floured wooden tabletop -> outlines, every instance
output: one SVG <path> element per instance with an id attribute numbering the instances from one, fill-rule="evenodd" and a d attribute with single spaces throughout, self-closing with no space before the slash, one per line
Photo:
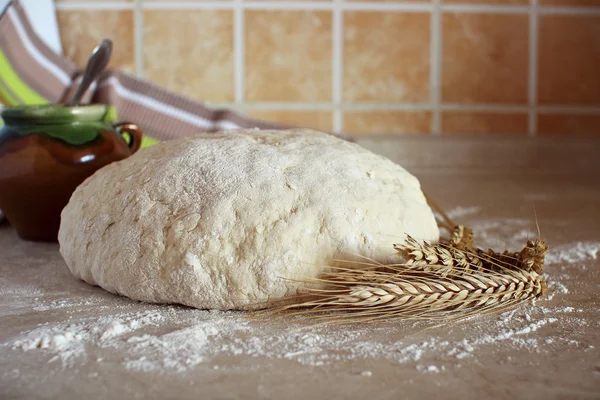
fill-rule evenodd
<path id="1" fill-rule="evenodd" d="M 545 272 L 550 288 L 545 298 L 503 313 L 476 317 L 453 323 L 409 321 L 314 328 L 297 319 L 283 323 L 249 319 L 242 313 L 212 312 L 181 307 L 144 304 L 110 294 L 72 278 L 55 245 L 21 241 L 9 225 L 0 225 L 0 399 L 47 399 L 143 398 L 147 399 L 262 398 L 266 399 L 347 398 L 393 399 L 404 398 L 554 398 L 575 399 L 600 398 L 600 194 L 599 140 L 583 139 L 576 141 L 547 140 L 536 143 L 522 139 L 481 140 L 473 139 L 412 139 L 363 141 L 364 145 L 401 163 L 419 177 L 425 191 L 442 205 L 456 221 L 474 227 L 477 246 L 520 250 L 527 238 L 537 237 L 534 207 L 543 238 L 550 245 Z"/>

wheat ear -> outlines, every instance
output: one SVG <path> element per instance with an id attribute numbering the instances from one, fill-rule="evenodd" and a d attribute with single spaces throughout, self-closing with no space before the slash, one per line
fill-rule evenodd
<path id="1" fill-rule="evenodd" d="M 544 293 L 546 285 L 541 276 L 547 245 L 541 240 L 529 241 L 519 253 L 497 253 L 492 250 L 485 251 L 476 248 L 460 249 L 449 243 L 432 244 L 418 241 L 409 236 L 404 244 L 395 245 L 396 249 L 406 261 L 399 264 L 351 263 L 346 267 L 334 267 L 317 279 L 307 280 L 306 285 L 298 295 L 270 303 L 270 309 L 262 315 L 303 315 L 329 323 L 364 322 L 405 318 L 448 319 L 501 310 L 540 296 Z"/>
<path id="2" fill-rule="evenodd" d="M 312 314 L 314 318 L 342 322 L 386 320 L 401 318 L 419 318 L 434 319 L 468 315 L 474 312 L 481 313 L 501 309 L 540 296 L 545 289 L 545 283 L 537 273 L 523 271 L 501 274 L 493 272 L 489 273 L 467 274 L 460 277 L 442 277 L 420 273 L 413 270 L 403 273 L 371 271 L 367 280 L 361 270 L 341 269 L 335 268 L 317 281 L 326 284 L 326 289 L 311 288 L 305 292 L 311 296 L 297 303 L 284 305 L 277 310 L 270 310 L 279 313 L 284 312 L 289 315 L 303 315 Z M 335 314 L 322 314 L 327 311 Z"/>
<path id="3" fill-rule="evenodd" d="M 517 270 L 534 271 L 541 275 L 543 270 L 545 257 L 548 247 L 542 240 L 529 240 L 520 252 L 508 252 L 498 253 L 491 249 L 485 251 L 472 247 L 472 233 L 467 241 L 459 238 L 468 228 L 459 225 L 454 228 L 451 237 L 458 240 L 452 240 L 448 243 L 440 243 L 432 244 L 426 241 L 420 242 L 408 235 L 405 243 L 393 245 L 394 247 L 407 262 L 403 265 L 409 268 L 418 268 L 428 272 L 440 273 L 445 276 L 452 271 L 468 272 L 469 270 L 502 272 L 506 270 Z M 471 242 L 471 246 L 466 246 L 467 242 Z"/>
<path id="4" fill-rule="evenodd" d="M 443 217 L 439 225 L 450 232 L 449 238 L 439 243 L 420 241 L 408 236 L 404 243 L 393 245 L 404 262 L 395 264 L 364 263 L 348 262 L 348 267 L 333 267 L 319 278 L 305 281 L 306 285 L 298 295 L 269 302 L 270 310 L 264 311 L 260 315 L 303 315 L 327 323 L 366 322 L 404 318 L 447 319 L 501 310 L 543 295 L 547 285 L 541 276 L 548 247 L 542 240 L 529 240 L 521 251 L 499 253 L 490 249 L 485 251 L 474 246 L 472 229 L 455 223 L 429 198 L 430 205 Z"/>
<path id="5" fill-rule="evenodd" d="M 387 320 L 402 318 L 423 318 L 430 319 L 459 317 L 471 314 L 500 310 L 542 295 L 545 289 L 545 282 L 535 270 L 513 269 L 499 270 L 500 266 L 494 269 L 446 270 L 442 276 L 437 269 L 427 270 L 401 264 L 381 266 L 374 263 L 374 269 L 360 269 L 335 267 L 318 279 L 306 282 L 314 286 L 305 288 L 304 292 L 291 304 L 278 305 L 268 313 L 295 315 L 311 315 L 314 319 L 335 322 L 345 322 Z"/>

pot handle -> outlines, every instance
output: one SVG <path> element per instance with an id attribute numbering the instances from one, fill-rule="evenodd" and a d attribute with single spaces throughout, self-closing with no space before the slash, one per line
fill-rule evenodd
<path id="1" fill-rule="evenodd" d="M 120 135 L 126 142 L 129 147 L 132 154 L 136 152 L 140 148 L 143 134 L 141 128 L 137 125 L 133 123 L 129 122 L 125 122 L 114 125 L 116 133 Z M 123 134 L 127 134 L 129 136 L 129 140 L 126 140 L 123 136 Z"/>

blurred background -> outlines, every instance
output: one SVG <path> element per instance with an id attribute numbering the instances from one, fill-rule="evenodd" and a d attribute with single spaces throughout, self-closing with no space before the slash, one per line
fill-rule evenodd
<path id="1" fill-rule="evenodd" d="M 117 0 L 107 1 L 55 0 L 55 6 L 63 54 L 83 67 L 94 46 L 106 36 L 115 42 L 112 64 L 170 89 L 216 106 L 236 109 L 254 117 L 355 135 L 454 134 L 506 134 L 527 135 L 600 133 L 600 0 L 458 0 L 402 2 L 377 0 L 263 1 L 232 0 L 190 1 Z"/>

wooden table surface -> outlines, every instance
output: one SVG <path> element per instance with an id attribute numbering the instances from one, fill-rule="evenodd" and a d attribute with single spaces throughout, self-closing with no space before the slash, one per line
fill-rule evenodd
<path id="1" fill-rule="evenodd" d="M 213 313 L 181 307 L 149 305 L 118 297 L 74 279 L 64 265 L 56 245 L 21 241 L 7 224 L 0 227 L 0 399 L 98 399 L 102 398 L 189 399 L 223 398 L 228 399 L 264 398 L 269 399 L 356 398 L 374 399 L 433 398 L 478 399 L 482 398 L 575 399 L 600 399 L 600 262 L 597 258 L 600 247 L 600 140 L 584 138 L 450 138 L 412 138 L 391 140 L 384 137 L 359 143 L 399 162 L 420 178 L 424 190 L 462 223 L 474 227 L 479 246 L 519 248 L 528 236 L 536 234 L 534 207 L 543 237 L 551 247 L 546 273 L 551 288 L 546 298 L 505 313 L 477 317 L 456 323 L 404 321 L 379 324 L 308 328 L 296 320 L 286 324 L 249 320 L 239 313 Z M 214 326 L 216 331 L 202 338 L 201 357 L 190 357 L 198 343 L 183 343 L 180 353 L 170 353 L 165 349 L 135 350 L 136 340 L 144 338 L 162 343 L 179 333 L 182 341 L 191 339 L 183 334 L 202 322 L 204 328 Z M 94 322 L 126 315 L 160 315 L 150 324 L 129 323 L 123 331 L 113 329 L 109 340 L 94 336 Z M 58 342 L 31 344 L 36 332 L 55 329 L 89 329 L 85 337 L 69 339 L 78 352 L 72 354 Z"/>

